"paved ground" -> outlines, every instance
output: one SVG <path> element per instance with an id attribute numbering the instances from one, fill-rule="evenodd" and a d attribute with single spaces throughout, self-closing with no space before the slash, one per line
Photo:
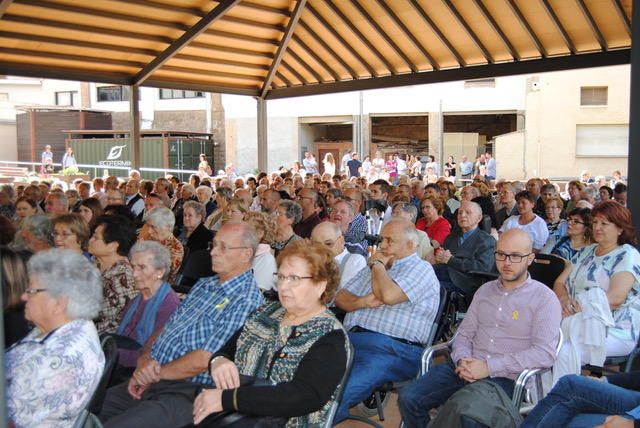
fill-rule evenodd
<path id="1" fill-rule="evenodd" d="M 399 412 L 397 406 L 397 394 L 392 394 L 389 402 L 385 408 L 385 422 L 379 422 L 377 415 L 371 418 L 374 421 L 378 422 L 386 428 L 398 428 L 400 425 L 400 417 Z M 366 427 L 369 425 L 356 421 L 348 420 L 336 426 L 342 428 L 361 428 Z"/>

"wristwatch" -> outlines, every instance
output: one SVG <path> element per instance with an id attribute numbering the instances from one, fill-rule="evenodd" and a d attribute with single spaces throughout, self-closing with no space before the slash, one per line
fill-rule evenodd
<path id="1" fill-rule="evenodd" d="M 378 263 L 382 264 L 385 268 L 386 270 L 386 264 L 382 261 L 378 259 L 374 259 L 373 261 L 369 262 L 369 268 L 372 269 L 375 264 Z"/>

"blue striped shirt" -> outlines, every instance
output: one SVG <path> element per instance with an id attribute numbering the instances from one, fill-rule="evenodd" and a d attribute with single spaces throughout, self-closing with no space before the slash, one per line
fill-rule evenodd
<path id="1" fill-rule="evenodd" d="M 194 351 L 201 349 L 213 353 L 218 351 L 244 323 L 249 314 L 264 302 L 251 270 L 249 270 L 221 284 L 217 276 L 202 278 L 195 284 L 185 300 L 175 311 L 152 346 L 151 357 L 162 365 L 166 364 Z M 208 384 L 213 383 L 207 370 L 187 380 L 194 382 Z"/>
<path id="2" fill-rule="evenodd" d="M 427 344 L 430 328 L 435 318 L 439 302 L 439 295 L 440 285 L 431 265 L 421 259 L 415 253 L 402 259 L 395 260 L 388 274 L 409 299 L 405 302 L 394 305 L 383 305 L 377 308 L 371 308 L 361 309 L 348 313 L 345 318 L 344 324 L 347 329 L 357 326 L 393 337 L 400 338 L 415 342 Z M 372 292 L 370 269 L 362 269 L 344 288 L 351 293 L 362 297 Z"/>

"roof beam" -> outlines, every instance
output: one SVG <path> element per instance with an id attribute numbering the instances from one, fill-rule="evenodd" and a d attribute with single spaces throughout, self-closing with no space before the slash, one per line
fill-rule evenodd
<path id="1" fill-rule="evenodd" d="M 491 14 L 482 2 L 484 0 L 472 0 L 490 26 L 499 37 L 509 51 L 513 59 L 517 60 L 521 60 L 521 57 L 510 42 L 508 38 L 505 34 L 501 29 Z"/>
<path id="2" fill-rule="evenodd" d="M 456 19 L 459 25 L 461 25 L 465 30 L 467 34 L 471 39 L 479 50 L 482 52 L 485 59 L 488 63 L 494 63 L 495 60 L 491 54 L 481 41 L 467 22 L 462 16 L 453 3 L 449 0 L 443 0 L 443 2 L 450 12 Z"/>
<path id="3" fill-rule="evenodd" d="M 375 77 L 380 76 L 371 65 L 342 37 L 331 25 L 327 20 L 322 17 L 316 9 L 310 4 L 307 6 L 307 10 L 311 12 L 315 19 L 330 33 L 338 40 L 343 47 L 347 50 L 366 68 L 370 75 Z M 321 41 L 321 38 L 316 39 Z"/>
<path id="4" fill-rule="evenodd" d="M 274 99 L 332 93 L 426 84 L 483 78 L 507 76 L 536 73 L 624 64 L 629 64 L 631 49 L 625 49 L 575 55 L 556 56 L 522 61 L 516 61 L 434 71 L 388 76 L 350 81 L 345 81 L 299 87 L 276 89 L 271 91 L 266 99 Z"/>
<path id="5" fill-rule="evenodd" d="M 309 85 L 309 81 L 306 80 L 295 68 L 290 66 L 286 61 L 282 60 L 281 62 L 281 66 L 285 69 L 286 69 L 298 79 L 301 83 L 305 85 Z"/>
<path id="6" fill-rule="evenodd" d="M 257 96 L 257 87 L 246 87 L 230 86 L 222 84 L 202 84 L 170 80 L 165 80 L 153 77 L 145 81 L 144 87 L 153 87 L 167 89 L 189 90 L 205 92 L 209 92 L 230 94 L 254 96 Z"/>
<path id="7" fill-rule="evenodd" d="M 402 50 L 384 30 L 377 22 L 366 10 L 357 0 L 352 0 L 351 3 L 355 6 L 358 11 L 369 23 L 385 41 L 392 49 L 405 63 L 410 70 L 414 72 L 418 71 L 417 66 L 413 62 Z"/>
<path id="8" fill-rule="evenodd" d="M 81 40 L 64 39 L 60 38 L 30 34 L 4 31 L 0 31 L 0 38 L 6 38 L 20 40 L 32 41 L 42 43 L 51 43 L 51 44 L 85 48 L 109 51 L 144 55 L 152 57 L 155 57 L 159 52 L 155 50 L 138 48 L 111 44 L 92 42 Z"/>
<path id="9" fill-rule="evenodd" d="M 575 45 L 566 31 L 555 12 L 552 6 L 550 5 L 548 0 L 540 0 L 544 9 L 557 30 L 560 34 L 565 44 L 572 54 L 575 54 L 577 51 Z"/>
<path id="10" fill-rule="evenodd" d="M 283 75 L 278 71 L 276 73 L 276 77 L 283 81 L 285 84 L 285 85 L 290 87 L 293 86 L 291 82 Z"/>
<path id="11" fill-rule="evenodd" d="M 397 70 L 366 37 L 359 30 L 351 21 L 333 2 L 330 1 L 325 3 L 337 17 L 338 16 L 340 19 L 361 42 L 377 57 L 379 61 L 383 63 L 390 73 L 397 74 L 398 72 Z"/>
<path id="12" fill-rule="evenodd" d="M 0 0 L 0 17 L 1 19 L 4 14 L 4 13 L 8 8 L 11 4 L 13 0 Z"/>
<path id="13" fill-rule="evenodd" d="M 300 20 L 299 24 L 304 30 L 308 32 L 310 36 L 328 52 L 334 59 L 340 63 L 351 76 L 355 80 L 358 76 L 356 72 L 341 56 L 337 54 L 333 48 L 310 27 L 302 20 Z M 336 81 L 340 80 L 338 77 Z"/>
<path id="14" fill-rule="evenodd" d="M 293 47 L 289 47 L 287 54 L 291 56 L 294 60 L 304 67 L 307 71 L 308 72 L 314 76 L 318 82 L 322 83 L 326 82 L 325 81 L 320 74 L 316 72 L 314 68 L 312 67 L 299 56 L 292 48 Z"/>
<path id="15" fill-rule="evenodd" d="M 547 57 L 548 53 L 530 25 L 529 24 L 527 19 L 525 18 L 517 4 L 516 5 L 515 0 L 507 0 L 507 3 L 519 22 L 531 40 L 542 57 Z"/>
<path id="16" fill-rule="evenodd" d="M 122 30 L 117 30 L 102 28 L 81 24 L 76 24 L 39 18 L 27 17 L 16 15 L 7 14 L 1 19 L 4 21 L 16 22 L 47 27 L 60 28 L 81 32 L 88 33 L 93 36 L 97 34 L 114 36 L 123 38 L 134 39 L 157 42 L 165 44 L 170 44 L 172 39 L 168 37 L 128 31 Z"/>
<path id="17" fill-rule="evenodd" d="M 631 25 L 630 20 L 625 11 L 620 1 L 621 0 L 612 0 L 613 5 L 623 24 L 628 35 L 631 36 Z M 1 17 L 1 12 L 0 15 Z"/>
<path id="18" fill-rule="evenodd" d="M 324 69 L 330 74 L 331 74 L 335 81 L 340 81 L 340 76 L 330 67 L 328 65 L 314 50 L 310 49 L 308 45 L 298 36 L 294 33 L 292 37 L 293 41 L 294 41 L 309 55 Z M 299 21 L 299 24 L 302 25 L 302 21 Z"/>
<path id="19" fill-rule="evenodd" d="M 25 56 L 32 58 L 43 58 L 56 59 L 89 63 L 93 63 L 113 65 L 136 68 L 143 66 L 143 63 L 132 61 L 128 61 L 103 57 L 98 57 L 82 55 L 66 54 L 43 51 L 38 51 L 26 49 L 8 48 L 0 47 L 0 53 Z"/>
<path id="20" fill-rule="evenodd" d="M 421 17 L 427 24 L 432 30 L 440 41 L 461 66 L 467 66 L 466 62 L 449 41 L 446 37 L 440 30 L 433 20 L 431 19 L 427 13 L 417 1 L 418 0 L 410 0 L 411 4 Z"/>
<path id="21" fill-rule="evenodd" d="M 608 47 L 604 38 L 588 8 L 584 1 L 585 0 L 576 0 L 576 2 L 583 15 L 593 34 L 600 46 L 603 51 L 607 51 Z"/>
<path id="22" fill-rule="evenodd" d="M 43 67 L 41 64 L 31 64 L 8 62 L 0 61 L 0 74 L 21 76 L 39 78 L 46 78 L 64 80 L 68 80 L 109 83 L 116 85 L 128 85 L 131 77 L 125 74 L 117 73 L 96 72 L 95 70 L 88 71 L 50 66 Z"/>
<path id="23" fill-rule="evenodd" d="M 132 79 L 132 85 L 139 85 L 144 82 L 147 78 L 186 45 L 209 27 L 213 23 L 221 17 L 236 4 L 241 0 L 222 0 L 218 5 L 197 23 L 187 31 L 180 37 L 174 41 L 159 55 L 152 61 L 140 70 Z"/>
<path id="24" fill-rule="evenodd" d="M 201 75 L 213 77 L 227 78 L 241 80 L 246 80 L 254 82 L 258 82 L 262 80 L 262 76 L 251 75 L 218 71 L 211 70 L 205 69 L 196 69 L 188 67 L 166 65 L 162 67 L 162 71 L 176 72 L 180 73 Z"/>
<path id="25" fill-rule="evenodd" d="M 306 4 L 306 0 L 298 0 L 295 6 L 277 50 L 273 61 L 262 86 L 260 93 L 260 97 L 264 99 L 270 89 L 271 83 L 286 51 L 301 14 Z"/>

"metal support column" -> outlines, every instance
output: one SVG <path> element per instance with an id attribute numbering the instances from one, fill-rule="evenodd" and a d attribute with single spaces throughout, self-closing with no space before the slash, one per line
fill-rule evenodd
<path id="1" fill-rule="evenodd" d="M 267 110 L 267 101 L 261 98 L 257 98 L 257 152 L 258 170 L 261 171 L 267 172 L 268 168 L 268 149 L 267 145 L 268 141 Z"/>
<path id="2" fill-rule="evenodd" d="M 632 12 L 632 35 L 631 64 L 630 103 L 629 136 L 628 165 L 627 169 L 628 179 L 627 205 L 631 212 L 637 236 L 640 236 L 640 198 L 636 190 L 640 189 L 640 169 L 638 166 L 640 162 L 640 54 L 640 8 L 638 2 L 634 2 L 634 6 Z"/>
<path id="3" fill-rule="evenodd" d="M 131 163 L 133 169 L 139 169 L 141 165 L 140 144 L 140 123 L 139 100 L 140 100 L 139 89 L 138 85 L 132 85 L 130 88 L 130 120 L 131 132 L 130 136 L 131 138 L 130 143 Z"/>

